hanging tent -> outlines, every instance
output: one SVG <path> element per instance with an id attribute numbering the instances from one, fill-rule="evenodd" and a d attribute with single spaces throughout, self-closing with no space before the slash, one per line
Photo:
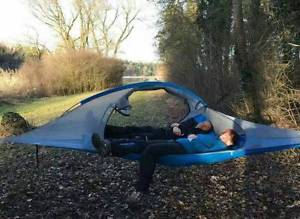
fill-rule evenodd
<path id="1" fill-rule="evenodd" d="M 170 155 L 161 157 L 159 163 L 170 166 L 183 166 L 197 164 L 210 164 L 220 162 L 245 156 L 255 154 L 293 148 L 300 148 L 300 132 L 287 129 L 281 129 L 253 123 L 232 117 L 216 111 L 208 107 L 206 103 L 198 96 L 193 92 L 185 88 L 169 82 L 141 82 L 122 86 L 106 90 L 81 101 L 71 109 L 67 111 L 59 118 L 43 126 L 18 136 L 14 136 L 2 139 L 2 143 L 8 142 L 14 144 L 28 144 L 78 150 L 90 152 L 96 152 L 91 142 L 91 137 L 92 133 L 98 133 L 103 139 L 105 127 L 113 111 L 117 111 L 123 115 L 127 115 L 130 108 L 128 99 L 131 94 L 136 91 L 164 89 L 168 93 L 181 97 L 185 100 L 189 108 L 189 112 L 184 120 L 189 118 L 196 114 L 202 113 L 207 116 L 212 123 L 216 132 L 219 133 L 226 128 L 233 128 L 239 135 L 239 142 L 235 147 L 229 150 L 195 154 L 175 155 Z M 139 159 L 139 154 L 131 154 L 124 158 L 133 159 Z"/>

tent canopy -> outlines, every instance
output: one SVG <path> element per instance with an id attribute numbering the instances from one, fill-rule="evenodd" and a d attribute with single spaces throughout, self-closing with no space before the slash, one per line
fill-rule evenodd
<path id="1" fill-rule="evenodd" d="M 196 164 L 207 164 L 219 162 L 251 154 L 273 151 L 291 148 L 298 148 L 300 145 L 300 132 L 292 130 L 275 128 L 246 121 L 229 116 L 209 108 L 203 99 L 190 90 L 173 83 L 165 82 L 141 82 L 122 86 L 106 90 L 85 99 L 81 101 L 74 107 L 65 112 L 61 117 L 45 125 L 33 130 L 19 136 L 14 136 L 4 139 L 4 142 L 30 144 L 79 150 L 91 152 L 96 152 L 91 142 L 91 134 L 97 132 L 103 139 L 105 127 L 113 111 L 116 110 L 126 115 L 129 108 L 129 103 L 128 99 L 131 94 L 136 91 L 152 90 L 163 89 L 167 92 L 185 99 L 190 111 L 183 120 L 187 119 L 197 114 L 201 113 L 207 116 L 214 126 L 216 132 L 219 133 L 226 128 L 234 128 L 240 136 L 240 140 L 235 149 L 223 151 L 197 154 L 179 155 L 173 155 L 165 156 L 160 159 L 160 163 L 172 166 L 176 166 Z M 138 159 L 139 155 L 133 154 L 125 158 L 134 159 Z"/>

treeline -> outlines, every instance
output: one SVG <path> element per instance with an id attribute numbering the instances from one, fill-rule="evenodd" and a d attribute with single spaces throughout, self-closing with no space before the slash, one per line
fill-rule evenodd
<path id="1" fill-rule="evenodd" d="M 126 63 L 125 61 L 126 68 L 126 72 L 125 70 L 124 75 L 129 76 L 153 76 L 156 74 L 157 68 L 157 64 L 153 63 L 136 62 L 128 61 Z"/>
<path id="2" fill-rule="evenodd" d="M 295 125 L 299 124 L 299 75 L 300 71 L 299 56 L 300 34 L 300 10 L 300 1 L 250 0 L 186 0 L 182 1 L 174 0 L 157 1 L 161 8 L 160 24 L 161 28 L 157 37 L 161 57 L 167 65 L 167 73 L 168 79 L 185 85 L 193 89 L 203 96 L 208 103 L 215 108 L 236 113 L 248 119 L 261 122 L 290 121 Z"/>

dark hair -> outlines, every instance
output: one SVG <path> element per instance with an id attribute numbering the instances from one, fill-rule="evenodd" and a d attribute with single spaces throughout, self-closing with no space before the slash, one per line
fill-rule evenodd
<path id="1" fill-rule="evenodd" d="M 222 134 L 227 132 L 231 135 L 233 144 L 232 146 L 237 144 L 239 136 L 235 130 L 233 129 L 225 129 L 222 133 Z"/>
<path id="2" fill-rule="evenodd" d="M 227 130 L 232 137 L 232 141 L 234 145 L 237 144 L 239 135 L 238 135 L 236 131 L 232 129 L 229 129 Z"/>

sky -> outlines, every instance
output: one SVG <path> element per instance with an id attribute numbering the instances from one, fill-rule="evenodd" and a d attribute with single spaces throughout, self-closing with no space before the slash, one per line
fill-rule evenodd
<path id="1" fill-rule="evenodd" d="M 28 0 L 0 0 L 0 42 L 6 44 L 12 45 L 20 43 L 28 43 L 36 34 L 38 31 L 39 40 L 49 48 L 55 48 L 57 38 L 54 33 L 34 17 L 28 4 Z M 136 21 L 134 29 L 132 33 L 129 37 L 123 44 L 120 51 L 119 58 L 135 61 L 140 61 L 147 62 L 158 61 L 159 57 L 158 58 L 157 50 L 154 45 L 155 41 L 154 39 L 157 32 L 156 21 L 158 17 L 158 10 L 150 1 L 144 0 L 136 0 L 138 9 L 140 7 L 140 19 Z"/>

